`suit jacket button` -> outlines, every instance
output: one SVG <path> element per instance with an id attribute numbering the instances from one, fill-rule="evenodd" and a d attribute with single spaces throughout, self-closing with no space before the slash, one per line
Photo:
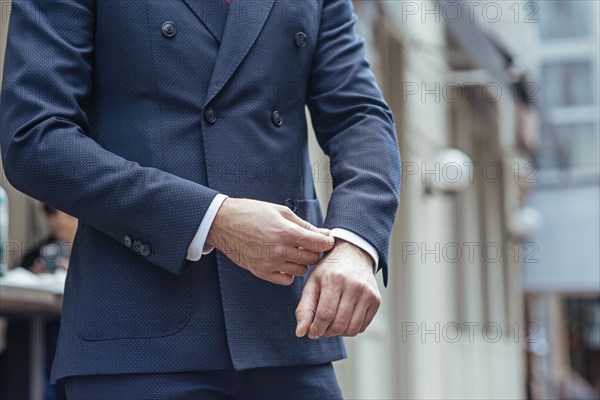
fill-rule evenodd
<path id="1" fill-rule="evenodd" d="M 161 30 L 163 35 L 168 38 L 175 36 L 176 32 L 176 28 L 175 23 L 171 21 L 166 21 L 162 26 Z"/>
<path id="2" fill-rule="evenodd" d="M 139 253 L 143 256 L 149 256 L 151 252 L 151 251 L 150 247 L 146 244 L 141 244 L 139 248 Z"/>
<path id="3" fill-rule="evenodd" d="M 213 108 L 211 107 L 210 107 L 206 109 L 204 114 L 205 118 L 208 123 L 213 124 L 216 122 L 217 117 L 215 112 Z"/>
<path id="4" fill-rule="evenodd" d="M 126 247 L 130 248 L 132 245 L 132 239 L 129 235 L 125 235 L 123 240 Z"/>
<path id="5" fill-rule="evenodd" d="M 284 205 L 291 209 L 291 211 L 295 212 L 297 208 L 297 201 L 294 199 L 290 198 L 286 200 L 285 201 Z"/>
<path id="6" fill-rule="evenodd" d="M 279 111 L 278 110 L 274 110 L 276 111 L 273 111 L 271 118 L 273 124 L 277 127 L 281 126 L 283 122 L 283 119 Z"/>
<path id="7" fill-rule="evenodd" d="M 307 35 L 303 32 L 299 32 L 295 34 L 294 39 L 296 46 L 302 48 L 306 46 L 307 42 Z"/>
<path id="8" fill-rule="evenodd" d="M 140 241 L 138 240 L 134 240 L 132 244 L 132 248 L 134 251 L 139 253 L 141 245 L 144 244 Z"/>

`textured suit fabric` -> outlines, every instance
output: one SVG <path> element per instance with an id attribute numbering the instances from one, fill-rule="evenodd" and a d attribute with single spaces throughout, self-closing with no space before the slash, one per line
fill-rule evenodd
<path id="1" fill-rule="evenodd" d="M 103 399 L 112 400 L 159 399 L 163 400 L 232 399 L 282 400 L 291 399 L 324 399 L 337 400 L 343 398 L 331 363 L 306 366 L 260 368 L 241 371 L 208 371 L 194 372 L 109 375 L 101 375 L 69 377 L 64 380 L 68 398 L 75 400 L 96 400 Z"/>
<path id="2" fill-rule="evenodd" d="M 296 279 L 288 288 L 257 279 L 217 251 L 197 262 L 186 261 L 186 251 L 208 206 L 217 193 L 284 204 L 294 198 L 298 215 L 318 226 L 345 228 L 368 240 L 377 250 L 386 281 L 389 237 L 398 202 L 400 164 L 392 116 L 364 59 L 363 44 L 354 33 L 355 17 L 349 0 L 285 1 L 233 1 L 225 17 L 207 2 L 188 0 L 13 0 L 0 109 L 0 134 L 5 173 L 14 187 L 80 219 L 65 289 L 61 331 L 52 376 L 181 371 L 319 364 L 345 357 L 341 338 L 296 339 L 294 311 L 307 278 Z M 330 157 L 334 189 L 324 222 L 316 199 L 307 147 L 305 104 L 310 110 L 319 144 Z M 294 39 L 300 31 L 307 36 L 304 44 Z M 278 111 L 283 123 L 274 123 L 273 112 Z"/>

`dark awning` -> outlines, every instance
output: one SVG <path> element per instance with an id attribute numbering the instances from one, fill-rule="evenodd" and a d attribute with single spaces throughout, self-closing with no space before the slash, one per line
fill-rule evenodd
<path id="1" fill-rule="evenodd" d="M 498 83 L 512 90 L 514 90 L 525 103 L 532 103 L 533 101 L 529 97 L 523 81 L 520 77 L 514 77 L 510 70 L 513 65 L 513 56 L 503 43 L 487 34 L 479 27 L 475 21 L 464 17 L 469 15 L 469 10 L 464 6 L 464 2 L 460 2 L 455 0 L 439 0 L 438 3 L 453 3 L 452 7 L 461 8 L 463 17 L 452 21 L 446 24 L 451 35 L 454 40 L 470 60 L 472 64 L 479 68 L 486 70 Z"/>

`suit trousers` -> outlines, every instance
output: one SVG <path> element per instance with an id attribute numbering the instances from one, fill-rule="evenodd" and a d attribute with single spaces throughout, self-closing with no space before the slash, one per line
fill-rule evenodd
<path id="1" fill-rule="evenodd" d="M 292 366 L 259 368 L 240 371 L 229 370 L 165 373 L 146 373 L 72 376 L 62 379 L 69 400 L 109 399 L 114 400 L 125 399 L 129 400 L 140 399 L 182 400 L 213 399 L 258 399 L 262 400 L 273 399 L 281 400 L 288 399 L 344 399 L 331 363 L 314 365 Z"/>

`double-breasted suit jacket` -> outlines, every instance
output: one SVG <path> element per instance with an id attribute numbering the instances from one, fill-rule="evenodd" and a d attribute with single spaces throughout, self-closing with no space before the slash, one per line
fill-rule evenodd
<path id="1" fill-rule="evenodd" d="M 400 168 L 396 136 L 391 113 L 364 58 L 363 43 L 354 33 L 355 18 L 350 0 L 233 0 L 230 6 L 223 0 L 13 0 L 4 70 L 0 126 L 3 163 L 8 179 L 17 189 L 79 218 L 65 290 L 61 330 L 53 371 L 53 380 L 69 375 L 221 369 L 322 363 L 345 357 L 341 338 L 295 338 L 295 313 L 306 278 L 296 279 L 291 286 L 279 286 L 260 280 L 215 250 L 195 263 L 186 259 L 186 251 L 211 201 L 218 193 L 288 205 L 302 218 L 318 226 L 343 228 L 359 235 L 375 248 L 386 280 L 389 237 L 398 202 Z M 319 144 L 330 158 L 334 189 L 324 221 L 315 194 L 307 147 L 306 104 L 309 108 Z"/>

